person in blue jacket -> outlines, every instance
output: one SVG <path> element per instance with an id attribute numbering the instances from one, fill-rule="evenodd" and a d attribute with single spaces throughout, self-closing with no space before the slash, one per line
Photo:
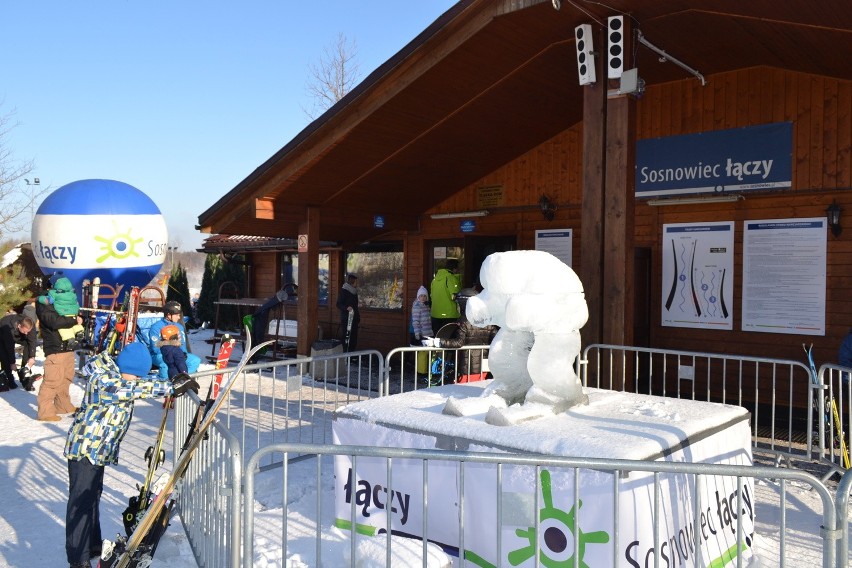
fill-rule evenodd
<path id="1" fill-rule="evenodd" d="M 168 325 L 174 325 L 180 330 L 180 347 L 186 355 L 186 362 L 187 372 L 191 374 L 196 372 L 201 362 L 200 358 L 190 352 L 186 333 L 183 323 L 183 315 L 180 303 L 175 301 L 168 301 L 164 307 L 164 318 L 150 326 L 146 340 L 153 361 L 153 365 L 157 367 L 159 376 L 165 379 L 169 378 L 168 366 L 158 345 L 161 339 L 161 330 Z"/>

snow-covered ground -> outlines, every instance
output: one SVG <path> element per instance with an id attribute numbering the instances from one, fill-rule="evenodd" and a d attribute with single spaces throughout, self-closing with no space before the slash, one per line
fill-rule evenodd
<path id="1" fill-rule="evenodd" d="M 19 389 L 0 394 L 0 446 L 3 458 L 0 467 L 4 483 L 0 488 L 0 566 L 65 566 L 64 523 L 67 492 L 67 468 L 62 453 L 70 418 L 54 423 L 42 423 L 35 420 L 36 394 Z M 264 568 L 276 566 L 305 567 L 316 566 L 316 528 L 319 521 L 323 566 L 348 566 L 349 534 L 332 528 L 334 517 L 332 461 L 324 458 L 319 490 L 323 496 L 319 516 L 317 512 L 316 461 L 307 460 L 291 467 L 287 509 L 289 522 L 287 558 L 285 563 L 280 542 L 282 511 L 281 504 L 281 470 L 274 470 L 260 474 L 257 481 L 255 554 L 253 564 Z M 111 537 L 122 531 L 121 513 L 144 475 L 144 451 L 151 443 L 162 415 L 162 405 L 156 401 L 138 401 L 131 428 L 122 445 L 120 465 L 106 468 L 105 487 L 101 503 L 101 519 L 104 536 Z M 787 506 L 786 561 L 788 566 L 819 565 L 821 554 L 819 531 L 821 506 L 815 493 L 796 483 L 787 485 Z M 779 566 L 778 541 L 781 516 L 778 497 L 780 489 L 776 483 L 765 481 L 756 483 L 758 539 L 755 546 L 763 566 Z M 175 518 L 158 548 L 153 567 L 197 568 L 179 518 Z M 359 541 L 359 566 L 384 566 L 383 538 Z M 210 354 L 209 329 L 190 335 L 194 351 L 202 356 Z M 410 565 L 420 552 L 419 544 L 408 549 L 395 545 L 395 565 Z M 430 550 L 432 567 L 445 563 L 440 552 Z M 77 404 L 82 396 L 81 383 L 72 384 L 72 398 Z M 43 358 L 39 350 L 37 366 L 42 364 Z"/>

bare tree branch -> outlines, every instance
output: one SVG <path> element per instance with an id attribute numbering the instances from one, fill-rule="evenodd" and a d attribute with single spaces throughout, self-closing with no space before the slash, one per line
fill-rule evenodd
<path id="1" fill-rule="evenodd" d="M 48 190 L 35 185 L 21 184 L 34 168 L 33 160 L 25 161 L 15 160 L 12 150 L 8 143 L 8 136 L 12 129 L 19 125 L 14 120 L 14 111 L 4 114 L 0 114 L 0 238 L 5 233 L 23 230 L 30 221 L 27 215 L 37 198 Z"/>
<path id="2" fill-rule="evenodd" d="M 339 33 L 335 44 L 324 49 L 324 53 L 317 64 L 309 65 L 309 77 L 306 87 L 306 91 L 313 101 L 312 109 L 302 109 L 310 119 L 314 119 L 341 99 L 357 84 L 360 79 L 359 66 L 356 59 L 357 55 L 357 49 L 354 41 L 350 42 L 343 34 Z"/>

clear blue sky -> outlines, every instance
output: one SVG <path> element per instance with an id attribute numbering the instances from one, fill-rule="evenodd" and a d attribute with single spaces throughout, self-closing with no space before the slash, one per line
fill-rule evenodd
<path id="1" fill-rule="evenodd" d="M 0 13 L 5 24 L 0 39 L 0 115 L 14 112 L 17 125 L 4 140 L 16 161 L 34 160 L 35 168 L 28 178 L 39 177 L 42 187 L 58 188 L 67 183 L 88 178 L 116 179 L 137 187 L 151 197 L 164 213 L 172 244 L 186 250 L 198 247 L 205 236 L 194 229 L 198 216 L 310 123 L 303 109 L 313 104 L 306 91 L 310 66 L 318 64 L 326 48 L 334 45 L 340 32 L 356 44 L 359 69 L 362 78 L 393 55 L 454 4 L 454 0 L 246 0 L 178 0 L 15 0 L 3 3 Z"/>

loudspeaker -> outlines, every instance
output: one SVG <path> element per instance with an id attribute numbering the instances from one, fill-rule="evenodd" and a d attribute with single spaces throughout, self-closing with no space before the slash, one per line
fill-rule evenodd
<path id="1" fill-rule="evenodd" d="M 593 50 L 592 27 L 588 24 L 583 24 L 575 27 L 575 33 L 579 82 L 581 86 L 595 83 L 596 79 L 596 74 Z"/>
<path id="2" fill-rule="evenodd" d="M 609 79 L 617 79 L 621 77 L 624 67 L 624 20 L 623 16 L 614 16 L 608 18 L 608 71 L 607 75 Z"/>

